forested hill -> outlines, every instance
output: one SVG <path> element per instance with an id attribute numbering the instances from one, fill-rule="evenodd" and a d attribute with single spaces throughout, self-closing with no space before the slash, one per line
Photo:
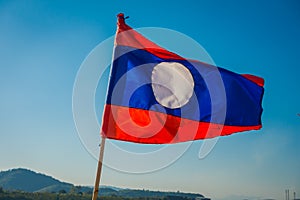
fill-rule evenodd
<path id="1" fill-rule="evenodd" d="M 0 172 L 0 189 L 7 191 L 22 191 L 31 193 L 42 192 L 54 193 L 87 194 L 92 194 L 92 188 L 85 186 L 75 186 L 72 184 L 60 181 L 50 176 L 32 171 L 31 170 L 19 168 L 20 169 L 13 169 L 5 171 Z M 124 189 L 113 187 L 105 186 L 107 187 L 101 187 L 99 192 L 100 196 L 110 196 L 128 198 L 151 197 L 159 198 L 170 197 L 181 197 L 189 199 L 199 199 L 204 196 L 200 194 L 191 193 L 175 192 L 167 192 L 144 190 L 128 189 Z"/>
<path id="2" fill-rule="evenodd" d="M 56 191 L 56 189 L 60 190 L 64 190 L 68 191 L 73 185 L 71 184 L 62 182 L 58 180 L 47 175 L 42 174 L 26 169 L 18 168 L 20 169 L 13 169 L 6 171 L 4 171 L 0 172 L 0 187 L 1 187 L 6 190 L 17 190 L 29 192 L 37 192 L 41 190 L 46 190 L 47 188 L 50 190 Z"/>

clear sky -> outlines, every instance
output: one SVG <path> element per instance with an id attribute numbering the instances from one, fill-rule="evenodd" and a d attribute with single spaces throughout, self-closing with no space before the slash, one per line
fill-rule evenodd
<path id="1" fill-rule="evenodd" d="M 88 153 L 78 137 L 72 114 L 72 93 L 76 75 L 82 62 L 94 47 L 116 32 L 116 14 L 123 12 L 131 17 L 127 22 L 133 27 L 160 27 L 175 30 L 188 35 L 204 47 L 217 65 L 238 73 L 249 73 L 265 78 L 265 92 L 263 103 L 262 130 L 236 134 L 228 137 L 220 138 L 211 153 L 203 159 L 197 158 L 202 141 L 194 142 L 185 154 L 170 166 L 151 173 L 137 174 L 125 173 L 104 166 L 102 184 L 128 188 L 141 188 L 157 190 L 196 192 L 215 199 L 238 199 L 250 197 L 284 199 L 285 188 L 300 195 L 300 117 L 296 114 L 300 113 L 299 75 L 300 70 L 300 1 L 295 0 L 269 1 L 231 1 L 160 1 L 156 0 L 148 1 L 107 1 L 50 1 L 0 0 L 0 170 L 19 167 L 24 167 L 53 176 L 61 180 L 80 185 L 93 185 L 97 161 Z M 145 147 L 127 143 L 127 148 L 140 149 Z M 97 93 L 105 95 L 105 88 Z M 106 154 L 106 159 L 112 155 Z"/>

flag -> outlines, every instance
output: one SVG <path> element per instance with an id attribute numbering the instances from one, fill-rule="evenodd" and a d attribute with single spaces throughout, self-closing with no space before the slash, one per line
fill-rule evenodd
<path id="1" fill-rule="evenodd" d="M 168 144 L 223 136 L 242 131 L 257 130 L 261 128 L 262 101 L 264 80 L 259 77 L 251 75 L 242 75 L 199 61 L 186 59 L 159 46 L 142 35 L 127 25 L 123 13 L 118 15 L 118 27 L 115 39 L 114 53 L 106 103 L 104 110 L 102 125 L 102 135 L 107 138 L 138 143 L 155 144 Z"/>

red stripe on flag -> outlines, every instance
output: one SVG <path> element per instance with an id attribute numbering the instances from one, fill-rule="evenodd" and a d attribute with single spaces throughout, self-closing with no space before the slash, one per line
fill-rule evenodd
<path id="1" fill-rule="evenodd" d="M 181 142 L 196 140 L 228 135 L 237 132 L 252 130 L 257 130 L 261 128 L 261 125 L 253 126 L 230 126 L 226 125 L 195 121 L 191 120 L 168 115 L 163 113 L 133 108 L 124 107 L 112 105 L 105 105 L 105 112 L 103 120 L 102 132 L 107 138 L 126 141 L 139 143 L 156 144 L 176 143 Z"/>
<path id="2" fill-rule="evenodd" d="M 264 79 L 260 77 L 248 74 L 242 74 L 242 76 L 253 82 L 262 87 L 264 86 Z"/>
<path id="3" fill-rule="evenodd" d="M 167 59 L 186 60 L 180 56 L 165 49 L 159 46 L 153 42 L 149 40 L 139 33 L 126 24 L 125 24 L 124 20 L 120 19 L 122 20 L 118 22 L 118 28 L 115 41 L 116 45 L 127 46 L 132 47 L 138 49 L 142 49 L 160 58 Z"/>

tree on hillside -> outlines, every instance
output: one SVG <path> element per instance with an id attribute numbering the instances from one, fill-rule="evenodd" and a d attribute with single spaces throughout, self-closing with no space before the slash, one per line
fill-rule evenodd
<path id="1" fill-rule="evenodd" d="M 64 194 L 67 192 L 63 189 L 58 191 L 60 192 L 58 193 Z"/>
<path id="2" fill-rule="evenodd" d="M 72 186 L 69 192 L 69 193 L 74 194 L 76 194 L 78 191 L 76 187 L 74 186 Z"/>

